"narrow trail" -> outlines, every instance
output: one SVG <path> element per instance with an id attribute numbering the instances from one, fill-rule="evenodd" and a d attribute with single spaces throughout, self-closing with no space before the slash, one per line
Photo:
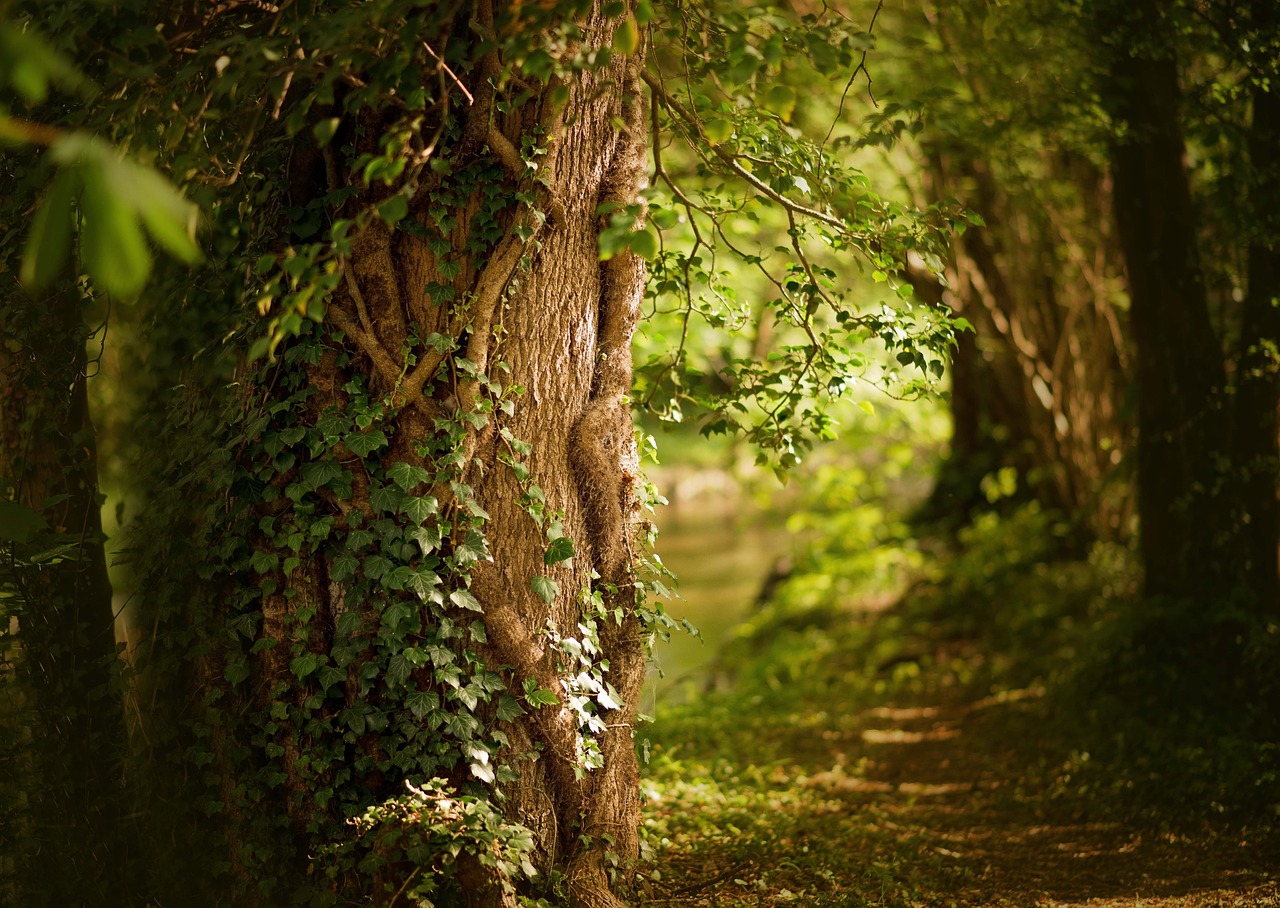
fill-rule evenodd
<path id="1" fill-rule="evenodd" d="M 1024 791 L 1011 754 L 1008 760 L 983 737 L 985 711 L 1009 707 L 1007 703 L 982 701 L 873 710 L 861 737 L 866 746 L 865 776 L 848 783 L 832 778 L 831 788 L 848 787 L 852 796 L 877 800 L 902 828 L 914 830 L 963 869 L 964 884 L 952 893 L 937 893 L 945 904 L 984 906 L 1187 908 L 1206 906 L 1280 906 L 1280 856 L 1274 850 L 1276 843 L 1236 836 L 1182 836 L 1071 817 L 1034 791 Z"/>
<path id="2" fill-rule="evenodd" d="M 1007 719 L 1036 698 L 1033 691 L 976 701 L 953 688 L 942 696 L 891 695 L 876 708 L 858 708 L 834 694 L 827 702 L 796 704 L 789 714 L 765 702 L 753 716 L 739 702 L 721 715 L 701 713 L 703 740 L 687 741 L 698 730 L 680 729 L 665 739 L 681 743 L 657 746 L 646 814 L 660 873 L 644 892 L 640 904 L 703 906 L 882 906 L 886 908 L 1218 908 L 1223 905 L 1280 908 L 1280 843 L 1274 834 L 1254 836 L 1208 830 L 1187 836 L 1085 818 L 1029 781 L 1011 738 Z"/>

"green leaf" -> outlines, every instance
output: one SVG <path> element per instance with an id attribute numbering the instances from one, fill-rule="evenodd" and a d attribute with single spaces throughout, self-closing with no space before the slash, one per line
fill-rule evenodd
<path id="1" fill-rule="evenodd" d="M 258 550 L 253 553 L 251 557 L 251 563 L 255 571 L 260 574 L 268 572 L 275 569 L 279 562 L 279 557 L 275 553 Z"/>
<path id="2" fill-rule="evenodd" d="M 373 555 L 364 559 L 363 568 L 365 576 L 372 580 L 378 580 L 385 576 L 392 571 L 394 567 L 393 563 L 386 558 L 380 555 Z"/>
<path id="3" fill-rule="evenodd" d="M 405 704 L 410 710 L 416 719 L 422 719 L 431 711 L 439 708 L 440 703 L 439 696 L 433 692 L 415 691 L 405 698 Z"/>
<path id="4" fill-rule="evenodd" d="M 151 267 L 151 257 L 132 206 L 124 195 L 132 187 L 113 185 L 106 168 L 95 163 L 84 166 L 81 170 L 83 189 L 81 200 L 84 217 L 81 244 L 86 267 L 93 280 L 109 293 L 126 298 L 135 297 L 142 288 Z"/>
<path id="5" fill-rule="evenodd" d="M 418 544 L 423 555 L 427 555 L 439 547 L 442 541 L 442 536 L 438 526 L 426 527 L 413 527 L 405 533 L 406 537 Z"/>
<path id="6" fill-rule="evenodd" d="M 496 713 L 498 720 L 504 722 L 511 722 L 518 718 L 524 714 L 524 710 L 517 698 L 504 694 L 499 697 Z"/>
<path id="7" fill-rule="evenodd" d="M 459 607 L 478 612 L 483 612 L 483 607 L 473 594 L 469 590 L 463 589 L 459 589 L 449 594 L 449 600 Z"/>
<path id="8" fill-rule="evenodd" d="M 366 457 L 375 450 L 385 446 L 389 443 L 385 433 L 381 428 L 364 434 L 354 433 L 347 435 L 344 440 L 346 447 L 355 455 L 362 458 Z"/>
<path id="9" fill-rule="evenodd" d="M 481 560 L 488 560 L 487 545 L 483 535 L 475 530 L 471 530 L 462 544 L 457 546 L 454 551 L 454 560 L 461 565 L 469 564 Z"/>
<path id="10" fill-rule="evenodd" d="M 313 133 L 320 148 L 326 147 L 335 135 L 340 123 L 339 118 L 334 117 L 321 120 L 313 126 Z"/>
<path id="11" fill-rule="evenodd" d="M 702 126 L 703 135 L 709 145 L 714 146 L 721 144 L 733 137 L 734 126 L 731 121 L 718 118 L 713 118 L 703 121 Z"/>
<path id="12" fill-rule="evenodd" d="M 647 260 L 652 260 L 657 256 L 659 249 L 658 237 L 655 231 L 647 228 L 632 233 L 629 238 L 628 244 L 631 250 L 636 254 Z"/>
<path id="13" fill-rule="evenodd" d="M 405 683 L 409 677 L 413 667 L 404 653 L 397 653 L 390 658 L 385 678 L 392 685 L 400 685 Z"/>
<path id="14" fill-rule="evenodd" d="M 403 494 L 391 486 L 379 486 L 369 492 L 369 503 L 377 512 L 392 514 L 396 513 L 403 499 Z"/>
<path id="15" fill-rule="evenodd" d="M 626 56 L 630 56 L 638 50 L 640 42 L 640 33 L 635 17 L 628 14 L 619 24 L 614 34 L 613 45 L 614 49 Z"/>
<path id="16" fill-rule="evenodd" d="M 47 528 L 47 522 L 39 513 L 14 501 L 0 501 L 0 539 L 21 544 L 29 542 L 36 533 Z"/>
<path id="17" fill-rule="evenodd" d="M 764 92 L 760 99 L 766 109 L 776 114 L 785 122 L 789 123 L 796 104 L 796 94 L 792 89 L 784 85 L 774 85 Z"/>
<path id="18" fill-rule="evenodd" d="M 559 594 L 559 587 L 557 583 L 550 578 L 543 576 L 536 576 L 531 579 L 531 586 L 534 592 L 548 604 L 553 603 Z"/>
<path id="19" fill-rule="evenodd" d="M 308 652 L 295 657 L 290 663 L 290 671 L 300 680 L 311 674 L 319 668 L 321 663 L 321 657 L 314 653 Z"/>
<path id="20" fill-rule="evenodd" d="M 575 554 L 572 542 L 568 537 L 561 537 L 552 540 L 544 554 L 544 562 L 549 566 L 572 558 Z"/>
<path id="21" fill-rule="evenodd" d="M 119 167 L 122 176 L 126 177 L 123 184 L 131 187 L 135 206 L 152 238 L 166 251 L 184 263 L 191 265 L 201 262 L 203 256 L 194 239 L 198 208 L 183 197 L 170 183 L 153 170 L 130 163 L 120 162 Z"/>
<path id="22" fill-rule="evenodd" d="M 388 225 L 394 225 L 407 216 L 409 209 L 408 199 L 402 194 L 397 194 L 386 200 L 378 206 L 378 214 Z"/>
<path id="23" fill-rule="evenodd" d="M 529 704 L 536 707 L 557 705 L 560 701 L 551 691 L 544 689 L 536 689 L 526 694 L 526 699 Z"/>
<path id="24" fill-rule="evenodd" d="M 54 179 L 34 219 L 24 252 L 20 274 L 21 281 L 31 289 L 40 289 L 48 285 L 65 262 L 70 245 L 72 222 L 72 202 L 76 180 L 71 172 L 61 171 Z"/>
<path id="25" fill-rule="evenodd" d="M 439 513 L 439 508 L 437 500 L 430 496 L 406 498 L 401 507 L 402 511 L 415 523 L 421 525 L 429 518 Z"/>
<path id="26" fill-rule="evenodd" d="M 428 482 L 431 474 L 424 468 L 401 461 L 392 465 L 387 471 L 388 475 L 403 491 L 408 492 L 414 487 L 422 483 Z"/>

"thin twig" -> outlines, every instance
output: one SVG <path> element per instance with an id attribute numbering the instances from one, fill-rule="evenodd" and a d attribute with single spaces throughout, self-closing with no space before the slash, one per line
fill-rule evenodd
<path id="1" fill-rule="evenodd" d="M 837 112 L 833 120 L 830 128 L 822 143 L 822 147 L 826 145 L 842 115 L 847 95 L 860 71 L 867 77 L 867 91 L 874 107 L 878 109 L 879 105 L 872 91 L 872 78 L 866 65 L 869 48 L 862 52 L 860 61 L 851 74 L 842 93 Z M 883 0 L 879 0 L 867 29 L 867 35 L 873 34 L 876 21 L 883 6 Z"/>
<path id="2" fill-rule="evenodd" d="M 474 104 L 475 98 L 456 74 L 445 62 L 442 57 L 433 50 L 427 42 L 423 41 L 422 44 L 427 51 L 438 63 L 440 68 L 452 78 L 455 83 L 465 96 L 469 105 Z"/>

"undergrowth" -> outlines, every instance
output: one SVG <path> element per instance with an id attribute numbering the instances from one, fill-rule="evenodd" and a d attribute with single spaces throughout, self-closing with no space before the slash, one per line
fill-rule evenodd
<path id="1" fill-rule="evenodd" d="M 1139 600 L 1134 558 L 1119 545 L 1095 545 L 1085 560 L 1059 559 L 1071 528 L 1030 504 L 1005 515 L 983 514 L 950 545 L 919 541 L 881 513 L 828 512 L 832 523 L 807 549 L 791 576 L 722 649 L 707 688 L 666 711 L 640 742 L 650 757 L 645 784 L 647 846 L 657 862 L 644 891 L 651 904 L 871 906 L 945 905 L 967 871 L 938 839 L 893 819 L 895 799 L 868 797 L 866 734 L 886 705 L 953 703 L 972 710 L 982 752 L 1013 783 L 1000 795 L 1060 816 L 1199 835 L 1272 835 L 1280 805 L 1280 756 L 1265 690 L 1241 691 L 1236 699 L 1220 699 L 1234 688 L 1197 659 L 1192 616 Z M 898 596 L 888 604 L 877 592 L 888 588 Z M 804 519 L 821 526 L 821 512 Z"/>

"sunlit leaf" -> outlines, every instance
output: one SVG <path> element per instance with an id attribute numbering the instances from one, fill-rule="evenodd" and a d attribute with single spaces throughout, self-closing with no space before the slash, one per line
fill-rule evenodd
<path id="1" fill-rule="evenodd" d="M 55 177 L 34 219 L 24 252 L 19 279 L 31 289 L 41 289 L 49 284 L 65 262 L 70 245 L 72 222 L 72 202 L 76 178 L 69 172 L 63 171 Z"/>

